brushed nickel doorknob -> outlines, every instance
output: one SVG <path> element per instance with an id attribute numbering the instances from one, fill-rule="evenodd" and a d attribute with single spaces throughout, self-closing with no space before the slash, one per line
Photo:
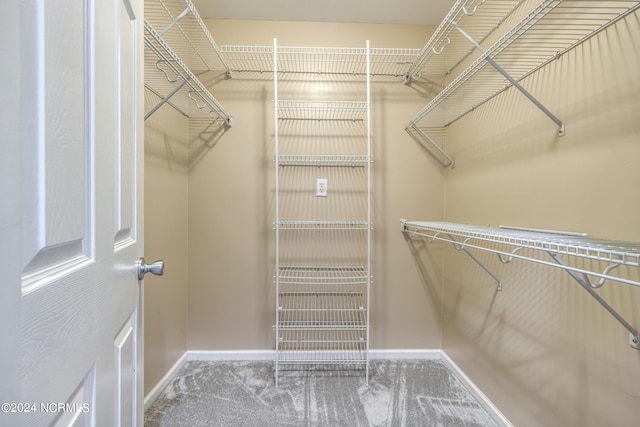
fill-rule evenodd
<path id="1" fill-rule="evenodd" d="M 142 256 L 136 263 L 136 267 L 137 275 L 138 280 L 142 280 L 145 274 L 150 272 L 155 275 L 162 276 L 164 271 L 164 260 L 158 260 L 150 264 L 145 264 L 145 260 Z"/>

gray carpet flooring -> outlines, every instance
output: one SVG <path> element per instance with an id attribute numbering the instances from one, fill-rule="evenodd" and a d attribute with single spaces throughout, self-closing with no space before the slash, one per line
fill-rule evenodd
<path id="1" fill-rule="evenodd" d="M 370 363 L 369 385 L 365 384 L 363 371 L 327 371 L 321 370 L 285 371 L 280 374 L 279 386 L 275 387 L 273 362 L 188 362 L 145 413 L 145 427 L 166 426 L 222 426 L 226 427 L 245 426 L 436 426 L 497 427 L 496 423 L 444 363 L 438 360 L 375 360 Z"/>

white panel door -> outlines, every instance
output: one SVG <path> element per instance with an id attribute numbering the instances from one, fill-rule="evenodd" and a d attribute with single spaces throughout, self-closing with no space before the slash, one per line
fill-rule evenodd
<path id="1" fill-rule="evenodd" d="M 2 146 L 0 232 L 0 318 L 1 330 L 0 426 L 39 425 L 143 425 L 143 386 L 142 283 L 136 277 L 135 264 L 143 252 L 142 203 L 143 152 L 142 63 L 143 0 L 24 0 L 3 8 L 0 44 L 3 61 L 0 89 L 5 107 L 16 107 L 1 122 L 7 130 Z"/>

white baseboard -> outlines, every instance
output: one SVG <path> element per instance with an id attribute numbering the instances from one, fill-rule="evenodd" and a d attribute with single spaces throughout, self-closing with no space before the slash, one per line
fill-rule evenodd
<path id="1" fill-rule="evenodd" d="M 467 388 L 473 395 L 476 399 L 500 426 L 507 427 L 514 427 L 508 420 L 486 395 L 482 392 L 460 368 L 444 351 L 440 350 L 441 355 L 441 359 Z"/>
<path id="2" fill-rule="evenodd" d="M 246 361 L 250 360 L 255 361 L 266 361 L 275 360 L 275 350 L 249 350 L 227 351 L 219 351 L 193 350 L 187 352 L 187 361 Z"/>
<path id="3" fill-rule="evenodd" d="M 384 359 L 395 360 L 419 359 L 426 360 L 436 360 L 441 358 L 441 350 L 435 349 L 395 349 L 391 350 L 373 349 L 369 351 L 369 356 L 370 360 L 386 360 Z"/>
<path id="4" fill-rule="evenodd" d="M 187 361 L 187 356 L 189 352 L 185 352 L 174 364 L 164 376 L 150 391 L 144 398 L 144 410 L 146 411 L 151 404 L 153 403 L 166 387 L 173 379 L 177 373 Z"/>
<path id="5" fill-rule="evenodd" d="M 398 360 L 405 359 L 441 360 L 447 365 L 497 423 L 504 427 L 514 427 L 507 419 L 479 388 L 474 384 L 451 358 L 443 351 L 439 349 L 405 349 L 385 350 L 379 349 L 369 351 L 370 360 Z M 154 388 L 145 396 L 144 403 L 145 412 L 175 376 L 181 367 L 188 361 L 271 361 L 275 359 L 275 350 L 269 350 L 204 351 L 192 350 L 185 353 L 172 367 Z"/>

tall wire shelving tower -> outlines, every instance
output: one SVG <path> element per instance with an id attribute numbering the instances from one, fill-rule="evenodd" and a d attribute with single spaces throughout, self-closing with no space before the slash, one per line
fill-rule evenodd
<path id="1" fill-rule="evenodd" d="M 276 292 L 275 345 L 275 379 L 277 385 L 282 370 L 362 370 L 368 383 L 371 268 L 371 114 L 369 41 L 364 48 L 317 48 L 279 47 L 274 39 L 273 53 L 275 136 L 275 288 Z M 291 77 L 314 88 L 320 100 L 280 99 L 279 83 Z M 323 78 L 333 79 L 352 79 L 356 94 L 348 100 L 331 100 L 339 91 L 327 90 Z"/>

